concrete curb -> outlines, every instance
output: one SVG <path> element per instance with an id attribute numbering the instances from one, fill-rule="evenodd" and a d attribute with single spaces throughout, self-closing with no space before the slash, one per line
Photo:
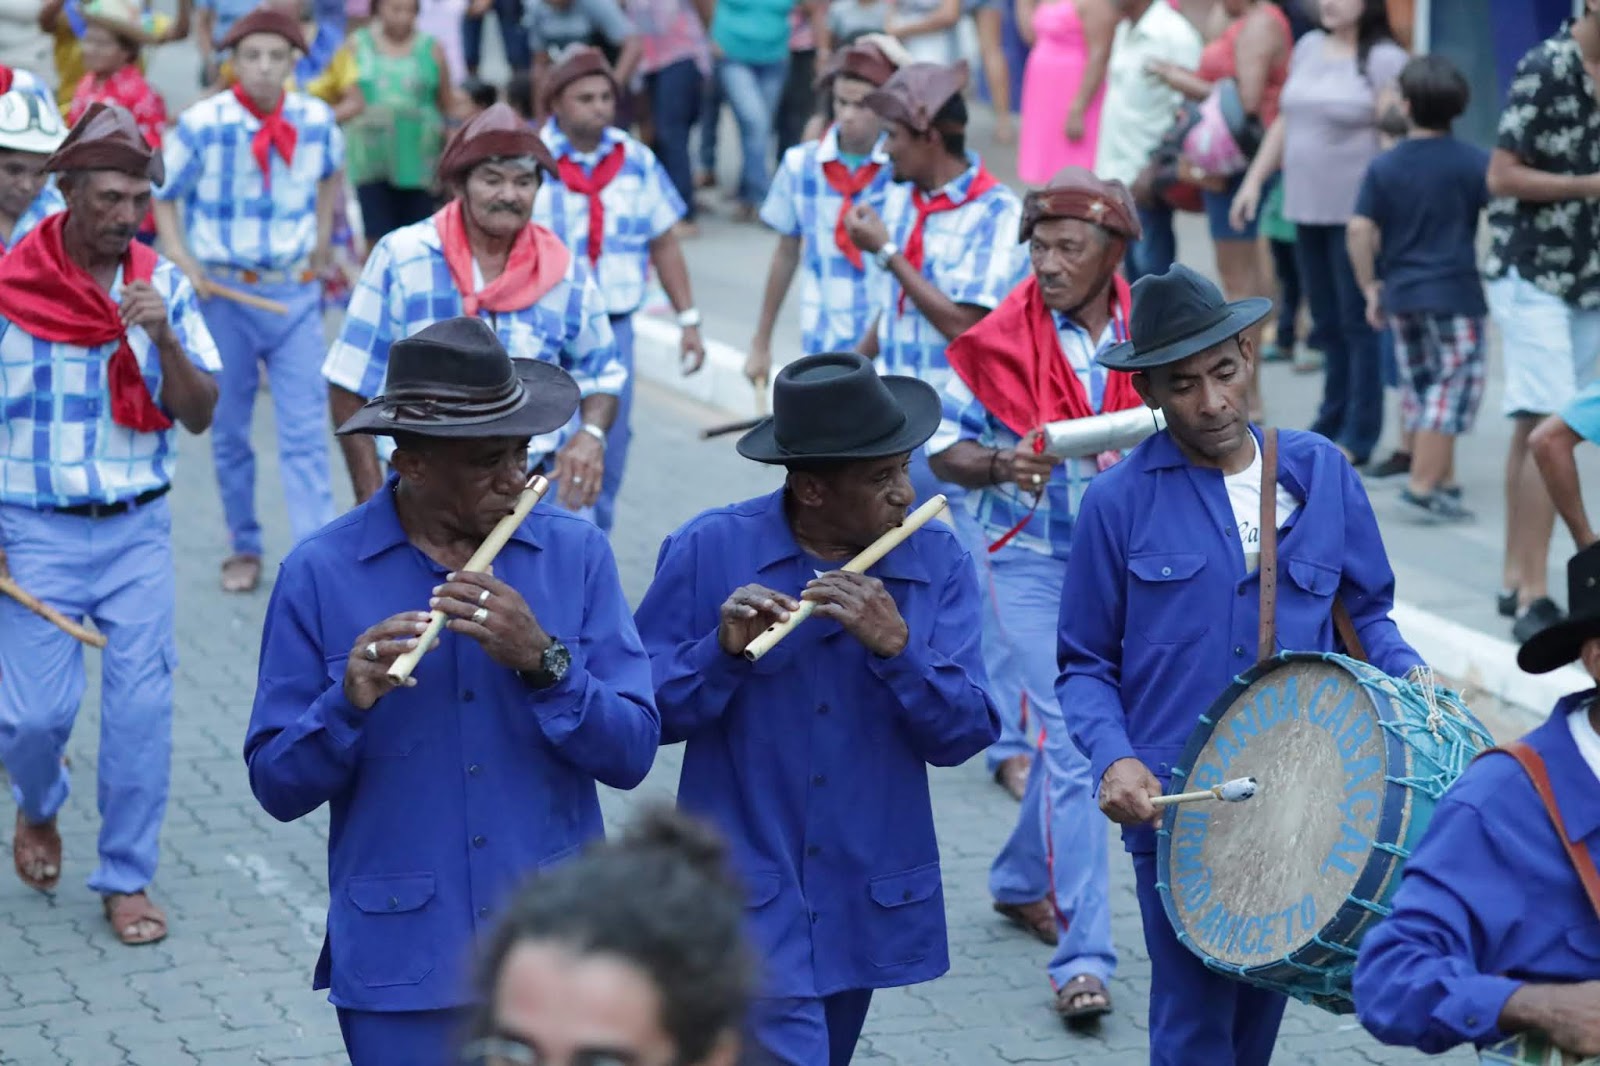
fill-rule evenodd
<path id="1" fill-rule="evenodd" d="M 1559 697 L 1592 687 L 1594 683 L 1579 667 L 1569 667 L 1544 675 L 1526 675 L 1516 664 L 1516 644 L 1455 623 L 1444 617 L 1403 602 L 1396 602 L 1392 617 L 1419 654 L 1441 674 L 1469 691 L 1482 692 L 1515 709 L 1531 725 L 1545 717 Z M 687 378 L 680 373 L 678 359 L 678 328 L 674 322 L 645 313 L 635 316 L 636 372 L 693 399 L 728 411 L 733 418 L 757 415 L 756 396 L 743 371 L 745 352 L 731 345 L 708 339 L 706 361 L 700 372 Z"/>

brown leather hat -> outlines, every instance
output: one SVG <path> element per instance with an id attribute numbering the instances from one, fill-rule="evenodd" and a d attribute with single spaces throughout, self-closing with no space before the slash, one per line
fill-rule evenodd
<path id="1" fill-rule="evenodd" d="M 1080 166 L 1068 166 L 1057 173 L 1045 188 L 1028 192 L 1024 198 L 1019 237 L 1021 241 L 1028 241 L 1037 223 L 1050 218 L 1072 218 L 1094 223 L 1118 238 L 1137 241 L 1142 234 L 1136 207 L 1130 192 L 1120 180 L 1101 180 L 1088 169 Z"/>
<path id="2" fill-rule="evenodd" d="M 448 141 L 440 157 L 437 169 L 439 180 L 447 183 L 462 180 L 473 167 L 490 160 L 532 157 L 538 165 L 548 173 L 554 174 L 557 170 L 554 158 L 538 133 L 507 104 L 497 102 L 465 123 Z"/>
<path id="3" fill-rule="evenodd" d="M 268 6 L 261 6 L 235 22 L 221 42 L 220 47 L 225 50 L 233 48 L 245 37 L 257 33 L 268 33 L 282 37 L 303 54 L 309 50 L 299 23 L 289 14 Z"/>
<path id="4" fill-rule="evenodd" d="M 120 105 L 98 102 L 89 106 L 55 152 L 46 160 L 45 169 L 51 172 L 86 170 L 112 170 L 148 179 L 158 186 L 164 181 L 165 173 L 162 155 L 146 142 L 131 112 Z"/>
<path id="5" fill-rule="evenodd" d="M 968 85 L 969 70 L 965 60 L 949 65 L 920 62 L 901 67 L 886 83 L 866 96 L 865 105 L 885 120 L 902 124 L 918 133 L 924 133 L 933 128 L 935 117 L 944 106 Z"/>
<path id="6" fill-rule="evenodd" d="M 858 41 L 833 53 L 829 62 L 817 76 L 815 84 L 819 89 L 830 84 L 834 78 L 842 75 L 858 79 L 879 88 L 892 77 L 898 68 L 898 63 L 876 45 L 865 41 Z"/>
<path id="7" fill-rule="evenodd" d="M 613 70 L 599 49 L 586 45 L 577 45 L 566 50 L 559 59 L 545 74 L 541 87 L 541 98 L 544 109 L 549 110 L 557 97 L 566 87 L 583 78 L 596 75 L 603 76 L 610 81 L 614 92 L 619 91 L 619 86 Z"/>

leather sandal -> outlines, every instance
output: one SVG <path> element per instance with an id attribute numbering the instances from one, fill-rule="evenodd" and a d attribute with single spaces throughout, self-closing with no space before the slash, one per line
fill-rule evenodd
<path id="1" fill-rule="evenodd" d="M 135 893 L 111 893 L 103 896 L 103 909 L 113 931 L 121 943 L 132 946 L 155 943 L 165 938 L 168 932 L 167 919 L 163 911 L 142 890 Z M 138 927 L 143 922 L 157 927 L 154 932 L 139 933 Z"/>
<path id="2" fill-rule="evenodd" d="M 1056 992 L 1055 1009 L 1065 1024 L 1075 1029 L 1096 1024 L 1101 1017 L 1112 1012 L 1111 998 L 1105 985 L 1099 978 L 1089 974 L 1080 974 L 1070 980 Z"/>
<path id="3" fill-rule="evenodd" d="M 43 824 L 30 825 L 19 810 L 17 814 L 13 843 L 14 868 L 23 883 L 40 892 L 52 892 L 59 883 L 62 865 L 62 841 L 53 818 Z"/>
<path id="4" fill-rule="evenodd" d="M 1056 946 L 1058 942 L 1058 929 L 1054 906 L 1048 898 L 1025 904 L 1012 904 L 995 901 L 992 910 L 1046 945 Z"/>
<path id="5" fill-rule="evenodd" d="M 224 561 L 221 568 L 221 587 L 226 593 L 246 593 L 254 591 L 258 587 L 261 573 L 261 558 L 257 555 L 241 553 L 230 556 Z"/>

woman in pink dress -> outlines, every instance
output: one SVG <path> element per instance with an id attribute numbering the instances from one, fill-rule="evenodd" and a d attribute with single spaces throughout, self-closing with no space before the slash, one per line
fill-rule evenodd
<path id="1" fill-rule="evenodd" d="M 1044 187 L 1062 167 L 1075 164 L 1093 170 L 1106 71 L 1118 16 L 1112 0 L 1017 0 L 1018 30 L 1030 47 L 1023 76 L 1017 174 L 1025 185 Z"/>

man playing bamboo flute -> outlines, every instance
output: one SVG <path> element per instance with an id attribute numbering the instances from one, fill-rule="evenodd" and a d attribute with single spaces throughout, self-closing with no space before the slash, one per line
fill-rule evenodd
<path id="1" fill-rule="evenodd" d="M 1085 168 L 1069 167 L 1024 200 L 1020 237 L 1028 247 L 1034 271 L 990 314 L 952 342 L 946 352 L 953 374 L 943 393 L 944 421 L 928 445 L 934 475 L 972 489 L 963 502 L 987 542 L 993 594 L 1000 617 L 1001 663 L 1022 689 L 1044 732 L 1043 758 L 1034 759 L 1014 833 L 992 865 L 990 884 L 996 910 L 1057 948 L 1049 968 L 1057 1012 L 1070 1024 L 1090 1022 L 1111 1009 L 1108 985 L 1117 964 L 1110 923 L 1105 821 L 1097 816 L 1088 762 L 1073 744 L 1055 697 L 1056 637 L 1062 588 L 1077 509 L 1087 485 L 1117 455 L 1059 460 L 1037 450 L 1043 424 L 1143 406 L 1126 373 L 1108 372 L 1095 362 L 1097 355 L 1127 337 L 1128 289 L 1116 272 L 1128 245 L 1141 234 L 1134 202 L 1121 182 L 1102 182 Z"/>
<path id="2" fill-rule="evenodd" d="M 687 742 L 677 801 L 722 828 L 748 889 L 752 931 L 768 980 L 751 1018 L 755 1040 L 783 1066 L 840 1066 L 849 1062 L 875 989 L 931 980 L 949 969 L 942 885 L 926 767 L 958 765 L 984 749 L 998 733 L 997 714 L 985 690 L 976 571 L 959 540 L 940 522 L 918 529 L 863 576 L 840 568 L 904 520 L 914 499 L 908 459 L 939 423 L 939 398 L 931 387 L 911 377 L 879 376 L 865 357 L 847 353 L 801 357 L 779 372 L 772 415 L 739 441 L 741 455 L 788 470 L 784 487 L 769 495 L 707 512 L 668 536 L 661 549 L 656 576 L 635 616 L 651 659 L 665 742 Z M 753 639 L 800 607 L 800 598 L 816 603 L 815 614 L 755 663 L 742 655 Z"/>
<path id="3" fill-rule="evenodd" d="M 89 879 L 120 942 L 144 945 L 167 935 L 167 917 L 146 893 L 155 872 L 169 783 L 176 610 L 169 492 L 177 443 L 174 422 L 198 434 L 211 424 L 221 364 L 189 284 L 177 267 L 134 239 L 163 169 L 128 110 L 94 103 L 43 167 L 58 175 L 67 208 L 44 219 L 0 260 L 0 451 L 0 575 L 9 570 L 20 587 L 72 619 L 91 618 L 108 639 L 103 655 L 98 780 L 101 820 L 98 863 Z M 68 797 L 69 775 L 62 758 L 86 684 L 82 651 L 73 637 L 0 595 L 0 754 L 18 807 L 13 860 L 22 882 L 45 893 L 55 888 L 62 871 L 62 844 L 55 818 Z"/>
<path id="4" fill-rule="evenodd" d="M 562 369 L 544 361 L 511 359 L 487 323 L 458 316 L 433 325 L 393 345 L 386 389 L 341 427 L 341 434 L 393 434 L 395 472 L 379 492 L 302 543 L 284 560 L 266 614 L 255 703 L 244 748 L 252 790 L 265 810 L 286 822 L 330 805 L 328 930 L 313 986 L 329 990 L 353 1066 L 435 1066 L 448 1061 L 470 993 L 463 971 L 474 939 L 492 928 L 500 906 L 525 876 L 568 857 L 603 831 L 595 783 L 632 789 L 648 772 L 661 734 L 650 691 L 649 665 L 630 618 L 608 542 L 593 524 L 546 501 L 521 522 L 485 574 L 461 570 L 518 499 L 526 477 L 529 439 L 565 425 L 579 404 L 579 388 Z M 447 628 L 404 685 L 387 674 L 398 656 L 415 650 L 428 622 L 427 606 L 444 612 Z"/>

